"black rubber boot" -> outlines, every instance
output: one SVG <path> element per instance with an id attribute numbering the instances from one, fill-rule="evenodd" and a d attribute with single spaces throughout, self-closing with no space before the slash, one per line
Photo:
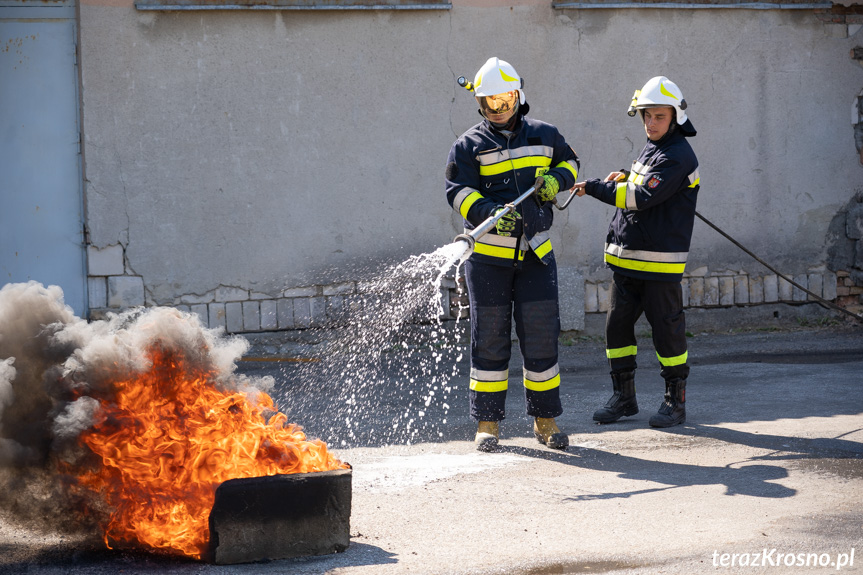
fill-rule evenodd
<path id="1" fill-rule="evenodd" d="M 639 410 L 637 404 L 633 371 L 611 372 L 613 384 L 613 394 L 604 407 L 596 411 L 593 416 L 593 420 L 602 423 L 612 423 L 624 416 L 629 416 L 637 414 Z"/>
<path id="2" fill-rule="evenodd" d="M 649 425 L 653 427 L 662 428 L 669 427 L 681 424 L 685 422 L 685 395 L 686 379 L 673 379 L 666 381 L 666 390 L 663 403 L 660 407 L 658 413 L 652 416 L 649 421 Z"/>

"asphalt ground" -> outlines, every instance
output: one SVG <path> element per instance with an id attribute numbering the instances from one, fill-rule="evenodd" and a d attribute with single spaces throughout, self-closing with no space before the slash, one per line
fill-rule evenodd
<path id="1" fill-rule="evenodd" d="M 342 554 L 230 566 L 220 566 L 146 553 L 106 550 L 74 537 L 35 533 L 0 520 L 0 573 L 334 574 L 476 574 L 549 575 L 577 573 L 643 574 L 666 573 L 863 573 L 863 326 L 835 325 L 818 328 L 696 333 L 690 338 L 691 375 L 687 386 L 687 423 L 667 430 L 651 429 L 646 422 L 659 406 L 664 388 L 647 333 L 640 338 L 637 384 L 640 413 L 610 425 L 595 425 L 590 416 L 611 394 L 601 337 L 563 335 L 561 352 L 563 415 L 557 420 L 572 444 L 565 452 L 549 450 L 534 440 L 520 384 L 521 369 L 517 351 L 511 364 L 510 393 L 498 452 L 477 453 L 472 442 L 475 424 L 468 416 L 466 352 L 449 367 L 450 353 L 441 353 L 447 376 L 432 384 L 414 373 L 429 373 L 427 361 L 434 348 L 392 349 L 370 379 L 368 367 L 358 373 L 366 380 L 348 385 L 324 371 L 321 380 L 309 375 L 328 361 L 303 362 L 294 357 L 250 357 L 238 365 L 242 374 L 273 377 L 280 406 L 311 435 L 325 439 L 339 458 L 354 467 L 350 547 Z"/>

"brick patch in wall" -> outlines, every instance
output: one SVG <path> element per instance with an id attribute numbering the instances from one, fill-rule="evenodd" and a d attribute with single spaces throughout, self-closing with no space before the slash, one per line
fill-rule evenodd
<path id="1" fill-rule="evenodd" d="M 107 276 L 107 307 L 112 308 L 124 309 L 145 305 L 145 299 L 143 278 L 139 276 Z"/>
<path id="2" fill-rule="evenodd" d="M 271 299 L 260 301 L 260 327 L 262 331 L 274 331 L 278 329 L 278 321 L 277 300 Z"/>
<path id="3" fill-rule="evenodd" d="M 264 298 L 260 295 L 240 288 L 221 287 L 215 291 L 209 303 L 191 306 L 178 302 L 178 309 L 195 313 L 211 328 L 220 327 L 231 333 L 302 329 L 345 325 L 349 317 L 354 317 L 363 311 L 373 314 L 381 298 L 372 291 L 363 293 L 362 289 L 374 290 L 377 286 L 358 282 L 342 282 L 337 284 L 297 287 L 283 290 L 277 298 Z M 444 278 L 442 282 L 442 296 L 443 314 L 441 319 L 449 319 L 451 300 L 450 292 L 456 289 L 455 279 Z"/>
<path id="4" fill-rule="evenodd" d="M 779 290 L 778 283 L 779 277 L 776 275 L 770 275 L 763 278 L 764 303 L 775 303 L 779 301 Z"/>
<path id="5" fill-rule="evenodd" d="M 195 294 L 178 297 L 176 308 L 197 315 L 203 324 L 211 328 L 221 328 L 230 333 L 239 333 L 343 326 L 349 316 L 357 317 L 362 312 L 372 315 L 379 313 L 380 299 L 374 292 L 362 292 L 363 284 L 354 282 L 285 289 L 275 298 L 234 287 L 222 287 L 207 294 Z M 684 308 L 715 308 L 783 302 L 802 303 L 814 299 L 787 281 L 773 274 L 759 276 L 737 273 L 711 274 L 701 267 L 696 275 L 683 277 L 682 284 Z M 141 276 L 121 276 L 89 277 L 91 319 L 107 311 L 120 311 L 124 308 L 144 304 L 144 285 Z M 795 281 L 829 301 L 835 301 L 841 305 L 863 305 L 863 275 L 853 270 L 834 273 L 818 271 L 794 276 Z M 584 282 L 584 313 L 602 313 L 610 309 L 611 281 L 593 282 Z M 443 319 L 453 319 L 451 307 L 458 313 L 456 302 L 460 300 L 453 280 L 443 286 Z"/>
<path id="6" fill-rule="evenodd" d="M 734 276 L 722 276 L 717 278 L 719 285 L 719 306 L 730 306 L 734 304 L 735 289 Z"/>
<path id="7" fill-rule="evenodd" d="M 277 306 L 277 327 L 281 330 L 287 330 L 295 328 L 293 299 L 288 298 L 281 298 L 276 300 Z"/>
<path id="8" fill-rule="evenodd" d="M 853 4 L 849 6 L 838 4 L 834 4 L 829 8 L 818 8 L 813 11 L 816 17 L 820 20 L 825 23 L 850 25 L 863 24 L 863 5 L 857 4 Z"/>
<path id="9" fill-rule="evenodd" d="M 87 267 L 89 276 L 120 276 L 125 273 L 124 256 L 124 251 L 123 246 L 118 244 L 101 248 L 91 245 L 87 246 Z"/>
<path id="10" fill-rule="evenodd" d="M 764 302 L 764 282 L 763 277 L 755 276 L 749 277 L 749 304 L 760 304 Z"/>
<path id="11" fill-rule="evenodd" d="M 242 302 L 243 327 L 242 331 L 248 332 L 261 331 L 260 311 L 260 306 L 259 301 L 246 301 Z"/>
<path id="12" fill-rule="evenodd" d="M 225 302 L 226 324 L 226 331 L 231 333 L 244 332 L 242 302 Z"/>
<path id="13" fill-rule="evenodd" d="M 107 308 L 107 281 L 105 277 L 88 277 L 88 307 L 94 309 Z"/>
<path id="14" fill-rule="evenodd" d="M 713 275 L 700 273 L 695 276 L 685 276 L 681 282 L 684 308 L 699 308 L 726 307 L 769 303 L 814 301 L 816 299 L 775 274 L 760 276 L 741 274 L 721 274 Z M 863 295 L 863 286 L 849 287 L 854 283 L 847 272 L 814 272 L 806 274 L 798 274 L 792 278 L 795 282 L 829 301 L 835 300 L 841 295 L 851 296 L 852 290 L 859 290 Z M 608 308 L 608 294 L 611 287 L 611 281 L 604 282 L 587 282 L 585 286 L 585 312 L 590 313 L 606 312 Z"/>
<path id="15" fill-rule="evenodd" d="M 212 328 L 218 328 L 216 327 L 226 328 L 226 309 L 224 303 L 212 303 L 207 305 L 208 309 L 209 327 Z"/>

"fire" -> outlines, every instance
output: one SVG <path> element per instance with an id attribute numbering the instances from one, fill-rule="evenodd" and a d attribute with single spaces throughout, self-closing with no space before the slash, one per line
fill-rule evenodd
<path id="1" fill-rule="evenodd" d="M 217 486 L 228 479 L 295 473 L 315 472 L 349 467 L 336 459 L 322 441 L 307 439 L 300 426 L 288 423 L 286 414 L 278 412 L 270 395 L 258 390 L 244 392 L 220 390 L 215 375 L 190 366 L 180 355 L 153 345 L 149 351 L 150 369 L 132 378 L 116 382 L 109 396 L 97 398 L 100 404 L 95 424 L 81 434 L 79 441 L 95 454 L 100 462 L 84 472 L 78 472 L 78 486 L 99 494 L 111 510 L 110 521 L 104 527 L 104 540 L 109 547 L 115 542 L 139 543 L 153 548 L 177 551 L 198 559 L 205 551 L 209 536 L 208 520 Z"/>

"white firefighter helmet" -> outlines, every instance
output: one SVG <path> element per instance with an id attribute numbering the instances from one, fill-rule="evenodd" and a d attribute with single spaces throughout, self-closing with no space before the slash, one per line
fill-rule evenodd
<path id="1" fill-rule="evenodd" d="M 520 104 L 525 104 L 525 95 L 523 89 L 523 80 L 518 74 L 512 65 L 493 56 L 484 64 L 476 74 L 473 84 L 476 97 L 496 95 L 511 91 L 518 91 Z"/>
<path id="2" fill-rule="evenodd" d="M 685 112 L 687 104 L 683 97 L 682 93 L 678 86 L 667 78 L 663 76 L 658 76 L 651 79 L 643 86 L 634 99 L 634 109 L 642 109 L 656 107 L 673 107 L 676 111 L 677 123 L 683 125 L 687 120 L 687 116 Z"/>
<path id="3" fill-rule="evenodd" d="M 484 64 L 476 74 L 473 85 L 474 93 L 479 104 L 482 115 L 492 122 L 501 124 L 507 122 L 514 115 L 519 104 L 525 105 L 525 95 L 523 89 L 523 80 L 508 62 L 492 57 Z"/>

